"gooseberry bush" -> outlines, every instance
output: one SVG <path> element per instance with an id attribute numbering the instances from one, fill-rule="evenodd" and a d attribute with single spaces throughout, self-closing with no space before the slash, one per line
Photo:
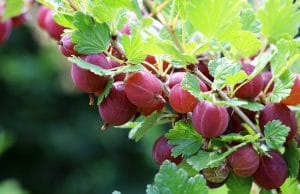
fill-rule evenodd
<path id="1" fill-rule="evenodd" d="M 295 187 L 294 193 L 300 192 L 296 189 L 299 179 L 300 148 L 298 125 L 300 106 L 300 76 L 294 69 L 300 62 L 300 42 L 297 36 L 300 25 L 299 1 L 285 0 L 252 1 L 238 0 L 121 0 L 117 1 L 105 0 L 38 0 L 40 6 L 37 15 L 37 25 L 57 41 L 58 49 L 71 62 L 70 75 L 76 87 L 81 91 L 89 95 L 91 106 L 98 106 L 101 119 L 106 123 L 102 127 L 102 131 L 111 126 L 122 128 L 130 128 L 129 138 L 139 142 L 154 126 L 162 126 L 161 135 L 153 145 L 153 159 L 161 166 L 152 183 L 147 186 L 146 192 L 150 194 L 158 193 L 199 194 L 208 193 L 226 184 L 227 192 L 232 194 L 265 193 L 285 193 L 284 184 L 288 182 L 290 188 Z M 9 34 L 11 23 L 10 17 L 15 17 L 24 10 L 9 4 L 17 1 L 8 1 L 1 8 L 5 13 L 0 25 L 0 42 L 4 41 Z M 24 0 L 19 0 L 19 4 L 24 4 Z"/>

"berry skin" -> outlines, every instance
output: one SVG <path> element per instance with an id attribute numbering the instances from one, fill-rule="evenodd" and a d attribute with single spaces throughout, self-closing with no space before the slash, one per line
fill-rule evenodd
<path id="1" fill-rule="evenodd" d="M 0 19 L 0 44 L 1 44 L 7 40 L 11 32 L 12 24 L 11 20 L 10 19 L 3 22 L 1 22 L 1 16 Z"/>
<path id="2" fill-rule="evenodd" d="M 203 136 L 208 138 L 217 137 L 223 134 L 225 131 L 228 125 L 229 120 L 229 116 L 225 107 L 219 106 L 217 106 L 207 101 L 203 101 L 205 102 L 198 102 L 198 103 L 194 109 L 192 115 L 192 122 L 197 132 Z"/>
<path id="3" fill-rule="evenodd" d="M 197 65 L 200 72 L 202 72 L 209 80 L 213 81 L 214 79 L 209 72 L 208 65 L 208 61 L 200 61 L 198 65 Z"/>
<path id="4" fill-rule="evenodd" d="M 272 151 L 269 153 L 271 156 L 271 158 L 267 156 L 261 156 L 260 159 L 259 166 L 257 170 L 253 175 L 253 178 L 256 184 L 266 189 L 273 189 L 278 188 L 283 184 L 286 179 L 288 175 L 288 170 L 287 165 L 282 157 L 278 152 Z"/>
<path id="5" fill-rule="evenodd" d="M 259 165 L 259 156 L 255 150 L 253 149 L 251 145 L 247 145 L 245 146 L 240 148 L 228 156 L 228 163 L 229 165 L 232 169 L 235 175 L 243 177 L 248 177 L 255 173 Z"/>
<path id="6" fill-rule="evenodd" d="M 170 89 L 169 100 L 171 106 L 176 112 L 183 113 L 187 113 L 193 111 L 193 110 L 196 105 L 198 101 L 196 98 L 187 91 L 182 89 L 181 85 L 179 84 L 177 84 Z M 207 91 L 207 89 L 205 85 L 201 80 L 200 83 L 201 91 Z"/>
<path id="7" fill-rule="evenodd" d="M 114 77 L 114 81 L 124 81 L 126 76 L 126 75 L 125 73 L 121 73 L 115 76 Z M 122 65 L 117 62 L 109 58 L 108 60 L 108 64 L 109 62 L 112 68 L 120 67 Z"/>
<path id="8" fill-rule="evenodd" d="M 91 93 L 102 92 L 102 91 L 107 83 L 107 79 L 106 77 L 102 77 L 95 74 L 88 70 L 82 69 L 75 64 L 72 64 L 71 73 L 72 79 L 76 87 L 80 89 L 82 91 L 87 93 Z M 90 55 L 82 57 L 82 59 L 90 63 L 101 67 L 105 69 L 110 69 L 111 67 L 106 58 L 104 54 L 97 54 L 95 55 Z"/>
<path id="9" fill-rule="evenodd" d="M 259 117 L 259 124 L 260 128 L 263 132 L 264 128 L 264 126 L 269 122 L 273 120 L 278 120 L 282 122 L 282 124 L 286 125 L 286 126 L 290 127 L 291 130 L 290 131 L 286 141 L 289 141 L 295 137 L 297 132 L 297 123 L 295 113 L 290 110 L 287 106 L 277 103 L 279 104 L 267 104 L 264 109 L 260 112 Z"/>
<path id="10" fill-rule="evenodd" d="M 262 74 L 258 74 L 254 79 L 249 82 L 238 89 L 235 95 L 236 97 L 248 99 L 254 98 L 258 96 L 259 94 L 263 89 L 263 79 L 261 75 Z M 244 64 L 242 67 L 243 70 L 249 75 L 253 72 L 254 68 L 254 66 L 248 64 Z"/>
<path id="11" fill-rule="evenodd" d="M 64 27 L 61 26 L 55 22 L 53 18 L 53 13 L 51 9 L 50 11 L 48 11 L 46 16 L 45 19 L 45 28 L 48 33 L 52 38 L 56 40 L 60 40 L 61 36 L 61 33 L 62 35 L 64 31 Z"/>
<path id="12" fill-rule="evenodd" d="M 297 74 L 296 77 L 296 79 L 292 88 L 290 95 L 285 99 L 280 103 L 282 103 L 286 105 L 296 105 L 300 104 L 300 74 Z"/>
<path id="13" fill-rule="evenodd" d="M 67 57 L 71 57 L 72 55 L 77 56 L 81 55 L 76 51 L 74 50 L 74 46 L 75 46 L 71 41 L 71 36 L 70 34 L 66 34 L 64 35 L 63 35 L 59 42 L 59 48 L 62 54 Z"/>
<path id="14" fill-rule="evenodd" d="M 152 152 L 153 157 L 157 164 L 161 165 L 165 160 L 168 160 L 176 164 L 178 164 L 182 161 L 182 157 L 180 156 L 174 158 L 171 154 L 172 145 L 168 144 L 168 140 L 163 136 L 161 136 L 155 141 Z"/>
<path id="15" fill-rule="evenodd" d="M 41 27 L 39 28 L 46 29 L 46 25 L 45 21 L 46 17 L 51 10 L 48 7 L 44 6 L 40 6 L 40 7 L 37 14 L 37 17 L 38 25 Z"/>
<path id="16" fill-rule="evenodd" d="M 161 81 L 156 77 L 154 75 L 147 71 L 139 71 L 130 75 L 127 80 L 125 84 L 125 89 L 127 96 L 132 103 L 139 107 L 151 108 L 155 107 L 160 103 L 164 102 L 164 100 L 162 96 L 163 90 L 163 85 Z"/>
<path id="17" fill-rule="evenodd" d="M 26 14 L 22 14 L 18 16 L 16 16 L 11 18 L 13 27 L 18 27 L 23 25 L 26 21 Z"/>
<path id="18" fill-rule="evenodd" d="M 138 107 L 138 113 L 139 111 L 142 115 L 147 116 L 151 115 L 154 111 L 161 111 L 165 105 L 163 102 L 158 103 L 155 107 L 146 108 L 148 107 Z"/>
<path id="19" fill-rule="evenodd" d="M 263 90 L 264 90 L 269 82 L 272 78 L 272 73 L 269 71 L 265 71 L 267 72 L 263 72 L 261 73 L 263 80 Z M 269 88 L 267 92 L 272 92 L 272 91 L 274 87 L 274 83 L 272 83 L 270 88 Z"/>
<path id="20" fill-rule="evenodd" d="M 169 82 L 169 88 L 172 89 L 173 87 L 174 86 L 182 81 L 185 75 L 185 72 L 177 72 L 173 73 L 170 77 Z"/>
<path id="21" fill-rule="evenodd" d="M 129 121 L 136 113 L 137 107 L 130 102 L 126 95 L 125 90 L 125 86 L 123 82 L 115 82 L 112 89 L 111 89 L 109 94 L 105 100 L 100 104 L 99 109 L 99 113 L 102 119 L 107 123 L 118 126 L 123 124 Z"/>

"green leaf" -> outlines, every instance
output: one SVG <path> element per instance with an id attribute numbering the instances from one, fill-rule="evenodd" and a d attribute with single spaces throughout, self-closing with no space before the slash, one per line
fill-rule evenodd
<path id="1" fill-rule="evenodd" d="M 181 62 L 183 67 L 187 66 L 186 65 L 191 63 L 194 64 L 198 63 L 198 62 L 194 55 L 189 53 L 183 53 L 176 48 L 173 41 L 169 40 L 164 40 L 160 38 L 153 36 L 151 36 L 147 38 L 145 50 L 147 50 L 147 54 L 156 56 L 159 55 L 166 55 L 170 57 L 174 60 L 179 61 Z"/>
<path id="2" fill-rule="evenodd" d="M 107 24 L 105 23 L 100 23 L 96 22 L 89 16 L 81 12 L 77 12 L 74 16 L 74 18 L 73 25 L 79 29 L 73 32 L 72 37 L 72 41 L 76 46 L 75 45 L 75 50 L 82 54 L 94 54 L 102 52 L 108 49 L 108 47 L 111 41 L 111 38 L 109 28 Z"/>
<path id="3" fill-rule="evenodd" d="M 278 150 L 282 147 L 284 142 L 286 141 L 286 137 L 287 137 L 290 130 L 290 128 L 285 125 L 284 125 L 278 120 L 274 120 L 272 121 L 267 123 L 264 127 L 264 134 L 266 142 L 266 143 L 271 149 Z"/>
<path id="4" fill-rule="evenodd" d="M 225 80 L 225 85 L 233 86 L 237 84 L 242 82 L 248 78 L 248 75 L 244 72 L 246 71 L 239 71 L 233 74 L 230 74 L 226 75 Z"/>
<path id="5" fill-rule="evenodd" d="M 54 15 L 54 20 L 59 24 L 62 26 L 72 29 L 76 29 L 76 28 L 73 24 L 73 15 L 62 13 L 59 12 Z"/>
<path id="6" fill-rule="evenodd" d="M 286 37 L 290 39 L 295 36 L 298 32 L 298 28 L 300 27 L 300 13 L 297 3 L 293 4 L 293 0 L 268 0 L 265 5 L 264 9 L 260 10 L 258 13 L 258 17 L 262 23 L 262 31 L 265 37 L 267 37 L 270 42 L 274 43 L 281 38 L 285 38 Z"/>
<path id="7" fill-rule="evenodd" d="M 81 68 L 84 69 L 89 70 L 95 74 L 101 76 L 107 76 L 112 75 L 112 71 L 105 69 L 101 68 L 101 67 L 87 62 L 79 57 L 74 57 L 76 56 L 69 58 L 68 58 L 70 62 L 74 63 L 75 64 Z"/>
<path id="8" fill-rule="evenodd" d="M 160 168 L 159 173 L 158 172 L 155 176 L 154 183 L 153 185 L 147 185 L 147 191 L 146 189 L 147 194 L 199 194 L 199 193 L 203 194 L 207 194 L 208 192 L 208 187 L 206 186 L 206 182 L 204 178 L 200 175 L 199 174 L 193 177 L 189 177 L 187 173 L 187 172 L 180 168 L 178 169 L 175 164 L 172 163 L 168 161 L 165 161 Z"/>
<path id="9" fill-rule="evenodd" d="M 132 139 L 134 139 L 136 142 L 140 140 L 150 129 L 156 125 L 157 125 L 157 121 L 161 113 L 155 111 L 149 116 L 145 117 L 143 121 L 141 122 L 135 122 L 135 123 L 134 127 L 130 130 L 129 134 L 129 138 Z"/>
<path id="10" fill-rule="evenodd" d="M 295 194 L 300 193 L 300 184 L 298 180 L 296 179 L 288 178 L 281 187 L 282 193 L 285 194 Z"/>
<path id="11" fill-rule="evenodd" d="M 253 55 L 257 53 L 261 47 L 262 45 L 260 41 L 256 36 L 254 33 L 247 31 L 240 31 L 234 35 L 230 41 L 230 42 L 232 45 L 231 51 L 234 53 L 236 59 L 237 58 L 238 59 L 242 57 L 248 57 Z"/>
<path id="12" fill-rule="evenodd" d="M 89 63 L 85 61 L 79 57 L 74 56 L 67 59 L 71 62 L 75 64 L 81 68 L 84 69 L 88 70 L 92 72 L 97 75 L 102 76 L 108 76 L 112 77 L 121 73 L 127 73 L 139 71 L 144 69 L 145 68 L 141 65 L 129 65 L 121 66 L 113 70 L 110 70 L 104 69 L 99 66 Z"/>
<path id="13" fill-rule="evenodd" d="M 260 194 L 273 194 L 272 190 L 269 190 L 262 188 L 259 193 Z"/>
<path id="14" fill-rule="evenodd" d="M 38 0 L 36 1 L 52 9 L 57 9 L 58 7 L 62 7 L 60 6 L 63 1 L 64 0 Z"/>
<path id="15" fill-rule="evenodd" d="M 233 33 L 241 29 L 240 17 L 239 16 L 242 6 L 243 2 L 239 0 L 200 0 L 202 1 L 196 0 L 190 0 L 187 6 L 187 16 L 196 29 L 203 33 L 206 38 L 210 39 L 215 38 L 221 40 L 226 40 L 231 39 Z"/>
<path id="16" fill-rule="evenodd" d="M 142 39 L 141 35 L 137 34 L 133 34 L 135 35 L 127 36 L 128 35 L 123 36 L 122 43 L 124 48 L 125 54 L 129 62 L 136 64 L 143 62 L 147 54 L 145 50 L 145 43 Z"/>
<path id="17" fill-rule="evenodd" d="M 248 9 L 243 9 L 240 14 L 242 26 L 242 30 L 249 31 L 255 33 L 256 33 L 260 32 L 261 28 L 261 23 L 256 19 L 255 12 L 252 8 L 246 8 Z"/>
<path id="18" fill-rule="evenodd" d="M 295 76 L 291 73 L 288 71 L 284 72 L 279 78 L 275 79 L 274 86 L 274 88 L 270 96 L 268 97 L 271 102 L 273 103 L 277 103 L 289 96 L 289 95 L 294 84 L 295 78 Z"/>
<path id="19" fill-rule="evenodd" d="M 183 121 L 178 121 L 175 125 L 166 135 L 167 139 L 169 139 L 169 143 L 174 146 L 172 149 L 172 156 L 176 157 L 180 155 L 185 155 L 189 156 L 195 154 L 201 147 L 203 143 L 203 139 L 199 133 L 197 133 L 190 122 L 187 123 Z"/>
<path id="20" fill-rule="evenodd" d="M 293 141 L 288 142 L 285 150 L 284 157 L 285 160 L 287 164 L 289 173 L 289 177 L 296 178 L 298 175 L 299 166 L 300 156 L 299 149 L 296 141 L 295 140 L 291 140 Z"/>
<path id="21" fill-rule="evenodd" d="M 182 88 L 187 91 L 199 100 L 201 100 L 200 101 L 204 99 L 202 94 L 201 91 L 200 85 L 199 83 L 199 79 L 194 75 L 190 73 L 185 73 L 185 75 L 181 83 Z"/>
<path id="22" fill-rule="evenodd" d="M 252 179 L 249 177 L 246 178 L 240 177 L 235 176 L 233 173 L 230 173 L 228 180 L 226 181 L 226 185 L 228 188 L 229 189 L 228 194 L 249 194 L 251 190 L 252 183 Z"/>
<path id="23" fill-rule="evenodd" d="M 287 40 L 289 41 L 283 40 L 281 40 L 276 43 L 276 45 L 278 50 L 274 57 L 272 58 L 271 62 L 271 66 L 272 74 L 277 77 L 278 76 L 279 76 L 287 69 L 286 64 L 287 66 L 287 61 L 296 55 L 300 53 L 300 41 L 298 40 Z"/>
<path id="24" fill-rule="evenodd" d="M 98 97 L 97 104 L 98 105 L 100 105 L 103 101 L 109 94 L 110 90 L 113 86 L 113 79 L 111 78 L 109 78 L 107 83 L 104 89 Z"/>
<path id="25" fill-rule="evenodd" d="M 234 63 L 229 60 L 225 58 L 218 58 L 220 59 L 211 60 L 208 65 L 208 67 L 210 74 L 214 77 L 214 81 L 212 85 L 212 88 L 215 89 L 219 89 L 224 87 L 227 81 L 228 84 L 229 82 L 229 85 L 236 84 L 235 82 L 239 83 L 241 81 L 240 77 L 244 78 L 247 76 L 241 72 L 243 72 L 243 71 L 240 64 Z M 234 76 L 237 75 L 240 74 L 238 78 L 236 79 L 235 80 Z"/>
<path id="26" fill-rule="evenodd" d="M 224 163 L 226 161 L 226 157 L 230 155 L 231 153 L 235 151 L 239 148 L 245 146 L 248 142 L 252 142 L 256 140 L 259 137 L 253 136 L 252 137 L 254 138 L 250 138 L 243 142 L 230 148 L 225 152 L 221 153 L 219 153 L 215 151 L 209 152 L 202 150 L 201 150 L 195 155 L 191 157 L 186 160 L 188 164 L 190 164 L 195 170 L 199 171 L 206 168 L 210 168 L 217 167 Z"/>
<path id="27" fill-rule="evenodd" d="M 6 20 L 12 17 L 20 15 L 22 13 L 22 9 L 24 5 L 24 0 L 6 0 L 6 5 L 4 11 L 3 18 L 1 19 Z"/>
<path id="28" fill-rule="evenodd" d="M 224 154 L 220 154 L 216 152 L 209 152 L 202 150 L 200 150 L 197 154 L 187 159 L 187 163 L 191 165 L 192 165 L 195 170 L 199 171 L 206 168 L 210 168 L 217 167 L 224 163 L 226 159 L 226 157 Z"/>

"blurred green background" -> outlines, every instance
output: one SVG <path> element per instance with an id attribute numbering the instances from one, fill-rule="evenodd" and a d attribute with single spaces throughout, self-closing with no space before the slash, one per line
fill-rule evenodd
<path id="1" fill-rule="evenodd" d="M 20 194 L 24 193 L 39 194 L 89 194 L 110 193 L 115 190 L 130 194 L 144 193 L 147 183 L 151 183 L 158 167 L 154 162 L 151 155 L 152 145 L 160 130 L 155 130 L 138 143 L 128 139 L 128 130 L 110 128 L 104 132 L 100 131 L 101 121 L 98 115 L 97 107 L 88 106 L 89 99 L 87 95 L 79 92 L 74 88 L 70 76 L 70 65 L 65 58 L 59 54 L 56 43 L 49 38 L 46 34 L 30 26 L 34 24 L 34 18 L 31 18 L 31 25 L 27 24 L 19 28 L 14 29 L 9 39 L 4 45 L 0 45 L 0 154 L 0 194 Z"/>

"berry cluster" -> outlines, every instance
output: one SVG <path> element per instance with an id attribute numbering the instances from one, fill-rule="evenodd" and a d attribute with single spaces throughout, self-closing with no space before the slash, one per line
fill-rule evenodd
<path id="1" fill-rule="evenodd" d="M 202 76 L 198 76 L 199 87 L 201 91 L 216 98 L 220 97 L 218 91 L 214 91 L 210 85 L 214 78 L 208 70 L 209 58 L 199 57 L 199 63 L 189 65 L 184 68 L 176 68 L 169 62 L 154 56 L 148 55 L 142 64 L 144 69 L 136 72 L 119 74 L 113 77 L 113 83 L 108 94 L 98 106 L 100 116 L 107 125 L 119 126 L 125 124 L 140 115 L 148 116 L 155 112 L 167 110 L 174 116 L 170 119 L 170 123 L 182 120 L 186 122 L 191 122 L 196 132 L 204 138 L 206 142 L 202 149 L 209 150 L 210 140 L 226 134 L 247 134 L 246 128 L 239 112 L 230 107 L 218 105 L 208 100 L 200 100 L 182 87 L 182 83 L 187 73 L 197 74 L 198 71 Z M 202 169 L 200 173 L 207 179 L 207 185 L 213 188 L 221 185 L 226 182 L 230 171 L 241 177 L 252 177 L 256 184 L 266 189 L 274 189 L 280 187 L 288 177 L 288 167 L 280 152 L 273 150 L 267 150 L 267 154 L 260 152 L 251 142 L 237 149 L 228 156 L 225 163 L 219 167 Z M 286 141 L 287 143 L 296 138 L 298 129 L 295 114 L 287 105 L 300 105 L 300 75 L 296 75 L 296 79 L 290 95 L 279 103 L 265 102 L 265 95 L 272 93 L 273 87 L 272 73 L 267 70 L 258 74 L 252 79 L 236 85 L 233 89 L 237 90 L 232 97 L 265 104 L 264 109 L 258 112 L 242 109 L 242 113 L 253 123 L 259 126 L 259 134 L 263 137 L 266 124 L 275 120 L 279 120 L 284 125 L 290 128 Z M 64 33 L 65 28 L 56 23 L 53 18 L 53 12 L 46 7 L 40 7 L 38 15 L 38 25 L 47 31 L 52 38 L 59 41 L 59 49 L 65 57 L 78 56 L 86 62 L 107 70 L 117 68 L 125 64 L 126 58 L 121 49 L 112 44 L 106 52 L 84 56 L 75 49 L 76 45 L 72 41 L 72 32 Z M 99 96 L 104 92 L 111 78 L 107 76 L 100 76 L 80 67 L 76 64 L 72 64 L 71 71 L 71 77 L 76 87 L 83 92 L 87 93 L 91 96 Z M 172 157 L 172 146 L 164 135 L 157 139 L 153 147 L 153 158 L 158 164 L 162 164 L 166 159 L 178 164 L 185 160 L 184 156 Z M 249 76 L 255 68 L 251 62 L 245 62 L 241 60 L 241 69 Z M 239 143 L 233 141 L 221 147 L 223 151 Z M 130 34 L 130 29 L 127 24 L 119 33 Z M 226 88 L 220 91 L 226 93 Z"/>

